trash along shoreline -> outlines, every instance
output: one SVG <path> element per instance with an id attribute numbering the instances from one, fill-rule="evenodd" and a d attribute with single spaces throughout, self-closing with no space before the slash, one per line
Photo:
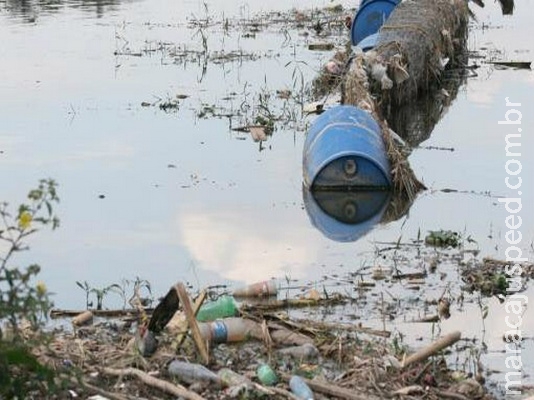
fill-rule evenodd
<path id="1" fill-rule="evenodd" d="M 526 291 L 528 281 L 534 276 L 534 265 L 523 265 L 521 276 L 512 278 L 504 273 L 506 262 L 489 258 L 480 258 L 477 249 L 465 249 L 458 233 L 447 231 L 433 231 L 423 240 L 378 244 L 372 265 L 355 266 L 344 277 L 330 276 L 306 286 L 300 294 L 283 289 L 279 281 L 267 280 L 235 290 L 222 286 L 216 288 L 191 288 L 180 282 L 172 285 L 154 307 L 148 306 L 136 288 L 127 309 L 104 309 L 99 298 L 97 309 L 71 310 L 52 310 L 49 317 L 54 321 L 45 333 L 47 340 L 36 339 L 32 352 L 39 362 L 53 370 L 56 387 L 52 392 L 45 382 L 30 398 L 111 400 L 138 399 L 367 399 L 410 398 L 467 400 L 501 398 L 491 376 L 495 371 L 488 370 L 481 359 L 485 343 L 460 330 L 442 331 L 440 323 L 463 308 L 466 303 L 479 305 L 482 321 L 489 315 L 483 299 L 505 297 L 511 281 Z M 387 108 L 385 103 L 377 104 L 367 86 L 368 77 L 360 74 L 367 59 L 361 53 L 353 61 L 349 74 L 353 79 L 344 89 L 347 102 L 382 116 Z M 398 160 L 391 165 L 401 166 L 396 185 L 406 189 L 406 202 L 412 201 L 420 188 L 401 150 L 393 148 L 395 137 L 389 137 L 390 155 Z M 427 325 L 428 343 L 412 346 L 419 339 L 407 340 L 398 330 L 397 321 Z M 395 204 L 400 211 L 386 213 L 385 221 L 395 219 L 408 212 L 402 201 Z M 29 341 L 41 333 L 21 324 L 20 333 Z M 445 104 L 451 104 L 459 86 L 447 93 Z M 408 67 L 404 63 L 387 65 L 401 73 Z M 351 162 L 344 171 L 352 177 L 357 170 Z M 369 323 L 378 316 L 383 320 L 382 328 Z M 359 314 L 351 323 L 345 318 L 349 313 Z M 503 338 L 503 342 L 521 342 L 522 338 Z M 334 81 L 336 91 L 342 78 L 337 74 Z M 440 39 L 453 39 L 440 30 Z M 458 358 L 466 359 L 460 366 L 453 361 Z M 78 284 L 88 295 L 91 288 Z M 399 74 L 399 85 L 407 81 Z M 467 18 L 467 9 L 462 9 L 463 19 Z M 379 131 L 390 129 L 382 123 Z M 366 90 L 359 93 L 357 83 Z M 326 280 L 341 284 L 326 285 Z M 420 31 L 411 29 L 416 36 Z"/>
<path id="2" fill-rule="evenodd" d="M 82 396 L 93 400 L 146 398 L 219 399 L 278 398 L 283 399 L 349 399 L 353 400 L 399 398 L 450 399 L 496 399 L 486 382 L 489 373 L 479 359 L 464 370 L 455 368 L 453 360 L 463 353 L 468 357 L 473 352 L 474 340 L 459 331 L 437 332 L 429 342 L 411 349 L 394 332 L 364 326 L 362 322 L 328 322 L 317 319 L 290 317 L 294 310 L 331 310 L 338 306 L 356 307 L 351 296 L 328 290 L 308 289 L 298 296 L 284 298 L 279 281 L 269 280 L 232 290 L 220 286 L 217 297 L 209 287 L 191 297 L 192 290 L 178 281 L 153 309 L 144 307 L 137 293 L 129 302 L 136 307 L 119 310 L 51 310 L 51 319 L 65 323 L 63 328 L 55 328 L 50 342 L 33 349 L 40 362 L 51 367 L 67 386 L 71 398 Z M 478 292 L 490 296 L 505 292 L 507 286 L 498 278 L 504 262 L 489 258 L 475 259 L 474 263 L 465 263 L 461 273 L 464 290 Z M 428 271 L 387 274 L 383 277 L 373 269 L 370 279 L 356 279 L 353 283 L 366 294 L 378 283 L 418 282 L 421 287 L 432 268 Z M 440 298 L 430 302 L 433 315 L 412 322 L 439 325 L 459 304 L 446 289 Z M 534 265 L 524 265 L 524 283 L 534 276 Z M 385 307 L 383 299 L 373 298 L 380 307 Z M 451 252 L 450 244 L 437 252 Z M 456 256 L 467 250 L 452 250 Z"/>

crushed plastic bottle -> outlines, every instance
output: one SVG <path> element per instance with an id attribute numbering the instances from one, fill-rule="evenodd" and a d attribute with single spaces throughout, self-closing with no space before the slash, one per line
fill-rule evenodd
<path id="1" fill-rule="evenodd" d="M 306 400 L 313 400 L 314 398 L 313 392 L 310 388 L 300 376 L 293 375 L 290 380 L 289 385 L 291 390 L 295 396 L 301 399 Z"/>
<path id="2" fill-rule="evenodd" d="M 168 370 L 169 374 L 176 377 L 181 381 L 185 383 L 190 384 L 197 382 L 203 382 L 214 383 L 222 386 L 222 382 L 219 376 L 205 367 L 199 364 L 191 363 L 177 360 L 173 360 L 168 366 Z"/>
<path id="3" fill-rule="evenodd" d="M 246 340 L 251 337 L 258 336 L 261 329 L 257 322 L 247 319 L 235 317 L 233 318 L 226 318 L 209 322 L 198 324 L 201 335 L 203 339 L 214 343 L 238 342 Z"/>
<path id="4" fill-rule="evenodd" d="M 146 327 L 142 326 L 137 329 L 135 337 L 135 345 L 139 352 L 143 357 L 148 357 L 155 353 L 156 349 L 157 351 L 158 342 L 153 332 L 147 329 Z"/>
<path id="5" fill-rule="evenodd" d="M 197 314 L 196 319 L 202 322 L 212 321 L 221 318 L 232 317 L 238 315 L 238 309 L 235 302 L 234 298 L 231 296 L 221 296 L 215 301 L 204 304 L 200 309 Z"/>
<path id="6" fill-rule="evenodd" d="M 274 370 L 267 364 L 261 364 L 258 368 L 256 372 L 257 376 L 261 383 L 267 386 L 273 386 L 277 384 L 278 382 L 278 378 Z"/>
<path id="7" fill-rule="evenodd" d="M 234 297 L 262 297 L 277 296 L 277 288 L 276 281 L 272 280 L 265 281 L 259 282 L 240 288 L 236 288 L 233 292 Z"/>

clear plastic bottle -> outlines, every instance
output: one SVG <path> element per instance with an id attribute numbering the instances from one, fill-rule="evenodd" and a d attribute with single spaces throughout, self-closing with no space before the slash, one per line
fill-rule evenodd
<path id="1" fill-rule="evenodd" d="M 310 388 L 300 376 L 293 375 L 290 380 L 289 385 L 291 390 L 295 395 L 297 397 L 304 400 L 313 400 L 314 398 L 313 392 Z"/>
<path id="2" fill-rule="evenodd" d="M 217 373 L 223 384 L 228 387 L 235 386 L 243 385 L 248 386 L 252 386 L 252 382 L 246 377 L 233 371 L 233 370 L 226 368 L 222 368 Z"/>
<path id="3" fill-rule="evenodd" d="M 305 343 L 298 346 L 294 346 L 288 347 L 278 350 L 278 353 L 287 356 L 292 357 L 299 360 L 304 360 L 308 361 L 316 359 L 319 357 L 319 352 L 317 348 L 313 344 L 309 343 Z"/>
<path id="4" fill-rule="evenodd" d="M 236 317 L 231 318 L 226 318 L 204 323 L 200 323 L 198 324 L 201 335 L 204 339 L 213 343 L 217 343 L 238 342 L 243 341 L 251 337 L 257 337 L 262 328 L 254 321 L 247 319 Z"/>
<path id="5" fill-rule="evenodd" d="M 191 363 L 177 360 L 173 360 L 168 366 L 168 370 L 169 374 L 176 377 L 181 381 L 185 383 L 190 384 L 197 382 L 205 382 L 214 383 L 221 385 L 221 380 L 219 376 L 205 367 L 199 364 Z"/>
<path id="6" fill-rule="evenodd" d="M 216 320 L 216 319 L 236 316 L 238 313 L 238 309 L 235 302 L 234 298 L 231 296 L 221 296 L 215 301 L 207 303 L 202 306 L 198 312 L 196 317 L 198 321 L 204 322 Z"/>
<path id="7" fill-rule="evenodd" d="M 236 288 L 233 292 L 234 297 L 262 297 L 277 296 L 277 286 L 276 281 L 272 280 L 265 281 L 259 282 L 240 288 Z"/>

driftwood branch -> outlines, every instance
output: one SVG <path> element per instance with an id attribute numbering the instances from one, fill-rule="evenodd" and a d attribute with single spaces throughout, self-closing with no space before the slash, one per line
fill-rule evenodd
<path id="1" fill-rule="evenodd" d="M 50 318 L 54 319 L 68 317 L 74 317 L 87 311 L 91 311 L 93 315 L 101 317 L 108 317 L 110 318 L 126 316 L 135 316 L 139 314 L 139 310 L 135 309 L 125 309 L 103 310 L 98 310 L 94 309 L 88 310 L 70 310 L 54 309 L 50 311 Z M 150 313 L 153 311 L 153 308 L 144 308 L 145 312 Z"/>
<path id="2" fill-rule="evenodd" d="M 439 397 L 444 399 L 446 398 L 456 400 L 469 400 L 469 398 L 461 394 L 456 393 L 448 391 L 436 391 L 436 393 Z M 525 399 L 528 400 L 530 399 Z"/>
<path id="3" fill-rule="evenodd" d="M 191 391 L 180 385 L 156 378 L 140 370 L 135 368 L 116 369 L 105 367 L 100 370 L 101 372 L 107 375 L 116 376 L 131 376 L 135 377 L 147 385 L 160 390 L 166 393 L 189 400 L 205 400 L 203 397 Z"/>
<path id="4" fill-rule="evenodd" d="M 128 400 L 128 398 L 119 394 L 110 392 L 100 388 L 85 381 L 82 381 L 82 385 L 87 389 L 99 395 L 109 399 L 112 400 Z M 74 379 L 73 382 L 77 384 L 79 383 L 78 381 Z"/>
<path id="5" fill-rule="evenodd" d="M 461 334 L 459 331 L 455 331 L 437 340 L 428 346 L 405 358 L 402 364 L 403 367 L 406 367 L 411 364 L 425 360 L 433 355 L 450 346 L 457 342 L 461 338 Z"/>

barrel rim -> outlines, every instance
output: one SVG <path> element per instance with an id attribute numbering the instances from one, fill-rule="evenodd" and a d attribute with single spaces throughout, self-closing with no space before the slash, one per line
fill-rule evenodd
<path id="1" fill-rule="evenodd" d="M 381 172 L 385 179 L 385 181 L 391 184 L 391 178 L 388 173 L 376 160 L 364 153 L 360 151 L 354 150 L 347 150 L 334 154 L 333 154 L 328 157 L 316 167 L 317 173 L 314 174 L 314 178 L 312 182 L 311 181 L 312 186 L 318 175 L 320 175 L 321 171 L 329 165 L 330 163 L 343 157 L 352 156 L 356 156 L 364 159 L 370 162 Z M 389 165 L 389 160 L 386 159 Z"/>

